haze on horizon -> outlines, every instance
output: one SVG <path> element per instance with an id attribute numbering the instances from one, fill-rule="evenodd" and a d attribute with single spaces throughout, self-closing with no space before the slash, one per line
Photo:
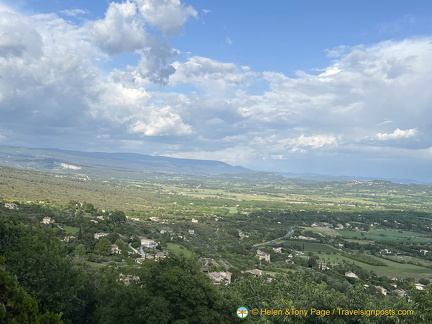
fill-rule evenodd
<path id="1" fill-rule="evenodd" d="M 129 152 L 185 158 L 217 160 L 258 170 L 336 175 L 352 175 L 382 178 L 405 178 L 432 182 L 430 170 L 432 163 L 432 2 L 423 0 L 412 3 L 404 1 L 381 2 L 371 1 L 285 1 L 137 0 L 113 2 L 75 0 L 51 2 L 39 0 L 0 1 L 0 145 L 55 148 L 86 151 Z"/>

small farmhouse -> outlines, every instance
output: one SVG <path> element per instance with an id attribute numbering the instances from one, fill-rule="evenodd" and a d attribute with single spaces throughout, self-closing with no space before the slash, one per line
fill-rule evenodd
<path id="1" fill-rule="evenodd" d="M 260 250 L 257 250 L 256 255 L 258 256 L 259 260 L 265 260 L 266 262 L 270 262 L 270 254 L 264 252 Z"/>
<path id="2" fill-rule="evenodd" d="M 5 203 L 4 207 L 12 210 L 16 210 L 18 209 L 18 205 L 14 203 Z"/>
<path id="3" fill-rule="evenodd" d="M 46 224 L 54 223 L 54 220 L 49 217 L 44 217 L 41 223 Z"/>
<path id="4" fill-rule="evenodd" d="M 119 248 L 117 244 L 112 244 L 111 247 L 111 254 L 120 254 L 122 252 L 120 248 Z"/>
<path id="5" fill-rule="evenodd" d="M 94 238 L 96 239 L 100 239 L 98 238 L 104 237 L 108 235 L 108 233 L 94 233 Z"/>
<path id="6" fill-rule="evenodd" d="M 141 244 L 142 247 L 151 248 L 155 248 L 159 243 L 153 240 L 143 236 L 140 236 Z"/>
<path id="7" fill-rule="evenodd" d="M 217 285 L 229 285 L 231 282 L 231 277 L 232 273 L 230 272 L 209 272 L 208 274 L 213 283 Z"/>
<path id="8" fill-rule="evenodd" d="M 252 269 L 254 270 L 248 270 L 244 272 L 249 273 L 250 273 L 254 275 L 255 277 L 259 277 L 263 275 L 264 274 L 262 270 L 256 269 Z"/>

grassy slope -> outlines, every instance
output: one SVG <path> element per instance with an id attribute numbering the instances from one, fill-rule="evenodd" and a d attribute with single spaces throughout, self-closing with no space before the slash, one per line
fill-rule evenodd
<path id="1" fill-rule="evenodd" d="M 367 232 L 363 232 L 342 230 L 336 232 L 347 238 L 361 238 L 363 237 L 368 240 L 381 241 L 401 241 L 424 242 L 432 242 L 432 238 L 424 234 L 413 232 L 403 231 L 399 231 L 384 229 L 374 229 Z"/>
<path id="2" fill-rule="evenodd" d="M 358 265 L 366 270 L 375 272 L 379 276 L 384 276 L 401 278 L 412 277 L 416 278 L 416 279 L 424 277 L 427 278 L 432 279 L 432 269 L 427 268 L 409 264 L 403 264 L 384 259 L 371 256 L 388 265 L 386 266 L 374 266 L 339 255 L 331 254 L 319 254 L 319 262 L 329 262 L 330 266 L 344 261 Z"/>

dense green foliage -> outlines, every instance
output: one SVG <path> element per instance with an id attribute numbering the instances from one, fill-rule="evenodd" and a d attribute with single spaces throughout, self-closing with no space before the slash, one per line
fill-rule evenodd
<path id="1" fill-rule="evenodd" d="M 0 299 L 6 306 L 6 312 L 0 314 L 11 323 L 34 323 L 38 323 L 40 317 L 36 300 L 43 311 L 61 314 L 64 323 L 232 323 L 239 300 L 231 295 L 225 294 L 212 284 L 207 276 L 200 271 L 195 261 L 174 255 L 164 260 L 147 263 L 142 268 L 109 268 L 98 271 L 75 263 L 67 253 L 64 243 L 53 237 L 51 231 L 43 228 L 36 228 L 10 220 L 0 220 L 0 255 L 4 256 L 6 272 L 1 270 L 1 282 L 3 294 Z M 9 274 L 17 277 L 21 287 L 11 279 Z M 129 273 L 122 276 L 122 272 Z"/>
<path id="2" fill-rule="evenodd" d="M 22 287 L 20 287 L 19 283 L 15 280 L 5 271 L 3 263 L 4 258 L 0 258 L 0 323 L 11 324 L 58 324 L 62 323 L 59 315 L 48 313 L 40 313 L 37 302 L 34 298 L 30 297 Z"/>
<path id="3" fill-rule="evenodd" d="M 192 259 L 174 254 L 158 262 L 149 261 L 140 266 L 108 266 L 100 268 L 90 268 L 69 255 L 69 245 L 55 237 L 55 228 L 16 221 L 8 217 L 6 212 L 0 222 L 0 253 L 5 259 L 1 281 L 9 295 L 1 297 L 4 305 L 11 305 L 21 311 L 8 310 L 6 314 L 10 323 L 57 323 L 60 317 L 66 323 L 232 323 L 237 321 L 287 323 L 399 323 L 408 321 L 408 317 L 396 316 L 347 316 L 343 315 L 321 316 L 296 316 L 292 315 L 276 316 L 251 316 L 244 320 L 238 319 L 234 314 L 239 306 L 244 305 L 251 309 L 308 309 L 312 308 L 326 310 L 339 309 L 390 309 L 413 310 L 409 320 L 418 319 L 420 324 L 429 320 L 428 310 L 432 310 L 431 286 L 424 292 L 411 291 L 411 301 L 395 296 L 384 296 L 374 290 L 365 290 L 360 280 L 349 282 L 331 279 L 338 277 L 338 270 L 342 274 L 347 270 L 355 271 L 364 280 L 372 280 L 371 274 L 362 272 L 361 268 L 346 265 L 334 268 L 332 277 L 315 271 L 284 272 L 271 279 L 267 277 L 255 278 L 241 275 L 228 287 L 215 287 L 206 275 L 199 270 L 199 265 Z M 79 256 L 85 255 L 85 246 L 79 242 L 72 251 Z M 95 246 L 95 251 L 99 250 L 98 243 L 102 241 L 107 248 L 112 242 L 102 237 Z M 18 283 L 10 279 L 11 275 L 17 277 Z M 271 248 L 261 248 L 270 252 Z"/>
<path id="4" fill-rule="evenodd" d="M 409 323 L 432 323 L 432 253 L 431 216 L 426 199 L 430 192 L 430 187 L 376 182 L 351 184 L 331 183 L 316 185 L 308 183 L 282 183 L 279 178 L 273 183 L 259 182 L 255 184 L 245 177 L 234 180 L 193 178 L 157 178 L 157 183 L 129 179 L 87 180 L 72 177 L 58 178 L 48 174 L 0 168 L 0 196 L 17 200 L 0 200 L 0 257 L 4 258 L 0 272 L 0 321 L 8 323 L 211 323 Z M 303 316 L 282 314 L 275 316 L 259 314 L 240 319 L 234 314 L 240 305 L 250 309 L 356 310 L 390 309 L 411 311 L 407 315 L 369 316 L 333 314 L 327 316 L 313 315 Z M 199 267 L 205 267 L 214 272 L 229 271 L 232 275 L 230 285 L 215 285 Z M 143 247 L 140 241 L 145 238 L 157 241 L 156 248 Z M 259 259 L 258 250 L 270 256 L 271 262 Z M 346 188 L 357 185 L 358 197 Z M 401 209 L 401 205 L 410 200 L 417 201 Z M 252 268 L 263 272 L 259 275 L 250 273 Z M 148 260 L 138 263 L 144 253 Z M 120 251 L 112 252 L 114 243 Z M 319 196 L 322 187 L 328 188 Z"/>

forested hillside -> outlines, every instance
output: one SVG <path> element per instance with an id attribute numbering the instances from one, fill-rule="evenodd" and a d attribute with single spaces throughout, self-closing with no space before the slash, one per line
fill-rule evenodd
<path id="1" fill-rule="evenodd" d="M 428 323 L 432 321 L 432 267 L 429 187 L 378 182 L 358 183 L 285 183 L 264 181 L 250 187 L 247 180 L 192 178 L 184 182 L 179 178 L 160 178 L 158 182 L 121 179 L 85 180 L 68 177 L 58 178 L 48 173 L 2 168 L 0 175 L 0 276 L 1 296 L 0 321 L 7 323 L 352 323 Z M 236 311 L 243 306 L 250 310 L 247 317 L 239 318 Z M 327 189 L 320 195 L 320 186 Z"/>

